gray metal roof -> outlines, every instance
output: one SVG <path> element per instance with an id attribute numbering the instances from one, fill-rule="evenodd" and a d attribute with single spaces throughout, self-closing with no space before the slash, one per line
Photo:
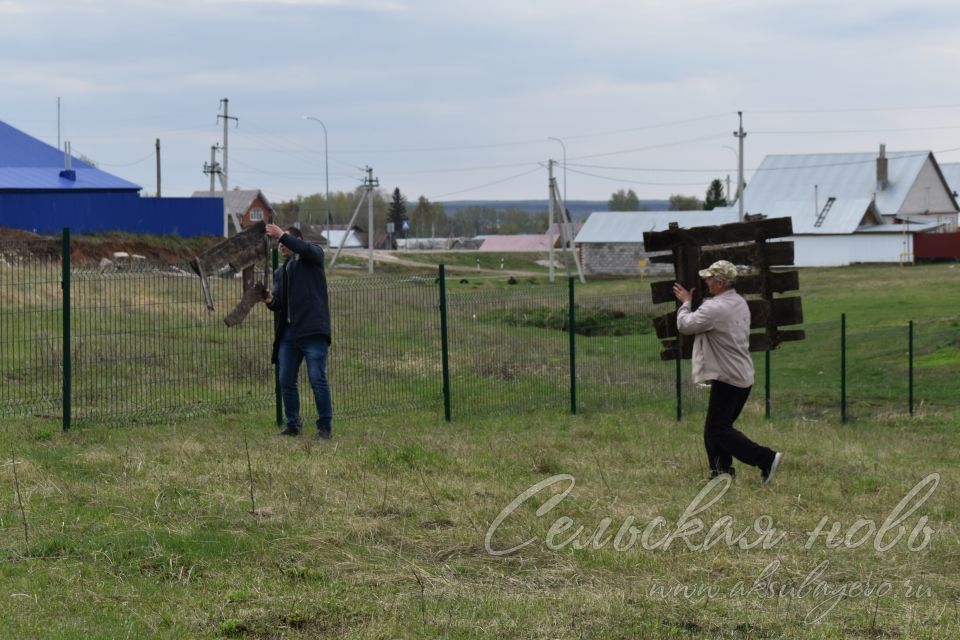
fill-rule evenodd
<path id="1" fill-rule="evenodd" d="M 960 193 L 960 163 L 941 163 L 940 166 L 941 171 L 951 191 L 956 193 Z"/>
<path id="2" fill-rule="evenodd" d="M 575 239 L 575 243 L 642 243 L 644 231 L 665 231 L 671 222 L 676 222 L 683 228 L 724 224 L 737 221 L 738 213 L 735 209 L 716 209 L 712 211 L 660 211 L 638 212 L 592 212 Z"/>
<path id="3" fill-rule="evenodd" d="M 794 235 L 814 234 L 818 235 L 849 234 L 866 227 L 883 223 L 870 198 L 835 198 L 831 196 L 816 203 L 812 199 L 804 200 L 779 200 L 765 213 L 770 218 L 791 217 Z"/>
<path id="4" fill-rule="evenodd" d="M 880 214 L 892 214 L 900 212 L 905 200 L 917 181 L 922 169 L 929 163 L 936 167 L 936 161 L 929 151 L 886 152 L 888 163 L 888 183 L 885 189 L 877 189 L 877 153 L 806 154 L 802 155 L 770 155 L 764 158 L 744 191 L 744 205 L 747 213 L 763 213 L 769 215 L 778 207 L 777 203 L 783 201 L 806 202 L 805 211 L 812 212 L 815 208 L 815 200 L 821 208 L 829 197 L 840 199 L 875 199 L 877 209 Z"/>

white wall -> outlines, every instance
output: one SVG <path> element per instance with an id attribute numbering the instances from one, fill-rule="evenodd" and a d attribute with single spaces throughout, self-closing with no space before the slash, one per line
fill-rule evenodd
<path id="1" fill-rule="evenodd" d="M 843 266 L 855 263 L 900 263 L 902 251 L 908 251 L 912 258 L 913 248 L 913 236 L 893 233 L 889 234 L 873 234 L 862 233 L 853 235 L 807 236 L 793 236 L 796 266 L 812 267 L 817 266 Z M 907 244 L 904 249 L 904 238 Z"/>

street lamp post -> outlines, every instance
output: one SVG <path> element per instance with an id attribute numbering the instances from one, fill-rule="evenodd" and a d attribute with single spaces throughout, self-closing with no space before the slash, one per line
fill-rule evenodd
<path id="1" fill-rule="evenodd" d="M 327 130 L 323 121 L 315 117 L 309 116 L 304 116 L 304 119 L 314 121 L 319 123 L 323 129 L 324 135 L 325 174 L 325 193 L 326 215 L 326 224 L 325 229 L 327 233 L 328 243 L 330 237 L 331 215 L 329 192 L 329 170 L 328 155 Z"/>
<path id="2" fill-rule="evenodd" d="M 561 145 L 563 153 L 563 177 L 564 185 L 563 192 L 564 206 L 566 206 L 567 192 L 567 154 L 564 142 L 560 138 L 556 137 L 548 137 L 548 140 L 553 140 L 559 142 Z"/>

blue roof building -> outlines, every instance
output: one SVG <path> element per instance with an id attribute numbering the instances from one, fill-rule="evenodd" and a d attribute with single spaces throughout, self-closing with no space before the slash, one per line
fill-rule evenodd
<path id="1" fill-rule="evenodd" d="M 140 198 L 140 186 L 108 173 L 72 156 L 68 160 L 66 154 L 0 120 L 0 226 L 23 229 L 39 233 L 58 233 L 67 226 L 75 233 L 88 233 L 116 231 L 151 234 L 174 234 L 182 236 L 220 235 L 223 216 L 223 200 L 183 198 Z"/>

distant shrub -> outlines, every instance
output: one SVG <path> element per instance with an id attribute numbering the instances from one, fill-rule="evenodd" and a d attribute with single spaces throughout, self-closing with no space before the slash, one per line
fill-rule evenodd
<path id="1" fill-rule="evenodd" d="M 619 310 L 575 305 L 575 333 L 588 337 L 599 336 L 620 336 L 646 334 L 653 330 L 653 324 L 650 317 L 641 313 L 630 313 Z M 513 326 L 528 326 L 567 332 L 569 328 L 569 311 L 563 308 L 536 307 L 536 308 L 497 310 L 484 314 L 482 320 L 500 322 Z"/>

